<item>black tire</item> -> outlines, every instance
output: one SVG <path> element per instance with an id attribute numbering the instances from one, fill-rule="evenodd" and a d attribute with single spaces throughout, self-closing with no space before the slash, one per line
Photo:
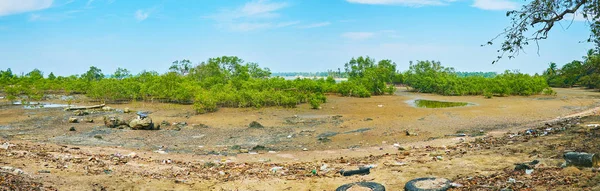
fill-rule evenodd
<path id="1" fill-rule="evenodd" d="M 448 190 L 451 186 L 450 183 L 452 183 L 448 180 L 441 188 L 429 189 L 424 189 L 418 188 L 416 187 L 416 183 L 420 181 L 430 180 L 434 180 L 438 178 L 430 177 L 426 177 L 424 178 L 420 178 L 414 179 L 410 181 L 405 184 L 405 191 L 444 191 Z"/>
<path id="2" fill-rule="evenodd" d="M 352 187 L 352 186 L 357 185 L 363 187 L 369 188 L 373 191 L 385 191 L 385 187 L 382 185 L 378 183 L 374 182 L 357 182 L 355 183 L 351 183 L 343 185 L 337 188 L 336 191 L 345 191 Z"/>

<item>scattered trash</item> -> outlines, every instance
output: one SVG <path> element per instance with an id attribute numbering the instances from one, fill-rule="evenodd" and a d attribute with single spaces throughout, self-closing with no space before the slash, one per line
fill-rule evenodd
<path id="1" fill-rule="evenodd" d="M 532 169 L 527 169 L 526 168 L 525 173 L 528 175 L 532 174 L 534 170 Z"/>
<path id="2" fill-rule="evenodd" d="M 326 171 L 328 171 L 328 167 L 330 167 L 326 164 L 324 164 L 320 167 L 320 171 L 328 172 Z"/>
<path id="3" fill-rule="evenodd" d="M 384 186 L 378 183 L 374 182 L 355 182 L 357 183 L 353 183 L 345 184 L 337 188 L 336 191 L 340 191 L 357 190 L 365 190 L 367 189 L 373 191 L 384 191 L 386 190 Z"/>
<path id="4" fill-rule="evenodd" d="M 457 133 L 459 134 L 454 134 L 444 135 L 447 136 L 462 137 L 468 136 L 464 133 Z"/>
<path id="5" fill-rule="evenodd" d="M 161 154 L 167 154 L 167 152 L 163 150 L 158 150 L 153 152 Z"/>
<path id="6" fill-rule="evenodd" d="M 359 167 L 359 169 L 357 170 L 347 170 L 349 171 L 344 170 L 340 170 L 340 174 L 344 176 L 361 175 L 371 174 L 370 173 L 370 168 L 364 167 Z"/>
<path id="7" fill-rule="evenodd" d="M 463 185 L 458 183 L 453 183 L 455 182 L 451 183 L 450 182 L 450 186 L 454 188 L 458 188 L 463 187 Z"/>
<path id="8" fill-rule="evenodd" d="M 516 180 L 513 178 L 509 178 L 508 181 L 510 183 L 516 183 Z"/>
<path id="9" fill-rule="evenodd" d="M 532 160 L 534 161 L 523 163 L 517 163 L 513 164 L 516 165 L 514 170 L 516 171 L 519 170 L 524 170 L 533 169 L 535 165 L 536 165 L 540 162 L 537 160 Z"/>
<path id="10" fill-rule="evenodd" d="M 48 170 L 39 170 L 38 173 L 52 173 Z"/>
<path id="11" fill-rule="evenodd" d="M 268 153 L 273 154 L 278 153 L 275 151 L 268 151 Z"/>
<path id="12" fill-rule="evenodd" d="M 411 180 L 405 184 L 404 190 L 409 191 L 419 191 L 430 190 L 443 191 L 448 190 L 451 186 L 451 181 L 447 179 L 443 178 L 427 177 L 423 177 L 425 178 L 419 178 Z"/>
<path id="13" fill-rule="evenodd" d="M 128 154 L 127 157 L 134 158 L 138 155 L 136 154 L 138 153 L 132 152 Z"/>
<path id="14" fill-rule="evenodd" d="M 566 166 L 570 166 L 589 167 L 598 167 L 600 162 L 600 156 L 594 153 L 576 152 L 568 152 L 563 155 L 563 156 L 566 162 Z"/>
<path id="15" fill-rule="evenodd" d="M 16 146 L 13 144 L 11 144 L 7 142 L 3 143 L 1 146 L 0 144 L 0 149 L 2 149 L 6 150 L 13 146 Z"/>
<path id="16" fill-rule="evenodd" d="M 306 148 L 301 149 L 304 151 L 308 151 L 308 149 Z"/>
<path id="17" fill-rule="evenodd" d="M 436 159 L 439 160 L 443 160 L 443 157 L 441 156 L 436 156 Z"/>
<path id="18" fill-rule="evenodd" d="M 279 170 L 282 170 L 283 168 L 284 167 L 277 166 L 276 167 L 272 167 L 270 170 L 274 173 L 275 173 Z"/>
<path id="19" fill-rule="evenodd" d="M 379 108 L 380 106 L 380 108 L 384 106 L 382 105 L 378 105 Z"/>
<path id="20" fill-rule="evenodd" d="M 94 135 L 93 137 L 97 139 L 102 139 L 104 138 L 100 135 Z"/>

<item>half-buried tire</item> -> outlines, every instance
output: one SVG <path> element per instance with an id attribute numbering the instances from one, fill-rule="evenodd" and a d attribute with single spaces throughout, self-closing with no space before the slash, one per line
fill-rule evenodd
<path id="1" fill-rule="evenodd" d="M 427 177 L 423 177 L 425 178 L 420 178 L 414 179 L 410 181 L 405 184 L 405 191 L 444 191 L 448 190 L 451 186 L 451 181 L 447 179 L 443 178 Z"/>
<path id="2" fill-rule="evenodd" d="M 343 185 L 337 188 L 336 191 L 346 191 L 351 188 L 356 186 L 361 187 L 368 188 L 372 190 L 373 191 L 385 191 L 385 187 L 382 185 L 378 183 L 372 182 L 357 182 L 355 183 L 351 183 Z"/>

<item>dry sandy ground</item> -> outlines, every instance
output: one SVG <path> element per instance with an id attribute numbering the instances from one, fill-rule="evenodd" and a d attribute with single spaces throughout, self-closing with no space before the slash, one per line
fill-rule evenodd
<path id="1" fill-rule="evenodd" d="M 89 115 L 98 122 L 70 124 L 65 120 L 72 115 L 59 109 L 25 109 L 14 107 L 4 107 L 0 109 L 0 134 L 3 140 L 17 145 L 7 150 L 0 150 L 0 161 L 6 166 L 23 169 L 28 177 L 60 190 L 85 190 L 96 189 L 121 190 L 125 189 L 140 190 L 334 190 L 338 185 L 363 180 L 373 180 L 381 183 L 391 190 L 400 190 L 406 182 L 412 178 L 427 176 L 442 176 L 451 178 L 463 175 L 489 175 L 511 166 L 515 162 L 521 162 L 530 158 L 529 154 L 523 152 L 511 154 L 494 150 L 480 150 L 457 156 L 448 156 L 441 161 L 431 160 L 431 151 L 424 146 L 450 146 L 463 141 L 458 138 L 442 138 L 447 134 L 453 134 L 460 130 L 476 132 L 480 130 L 491 134 L 538 125 L 544 121 L 585 111 L 600 104 L 599 93 L 573 89 L 557 89 L 558 96 L 507 97 L 488 99 L 478 96 L 449 97 L 400 91 L 394 96 L 382 96 L 365 99 L 331 96 L 321 110 L 311 110 L 306 104 L 294 109 L 273 108 L 253 109 L 239 109 L 225 108 L 215 113 L 202 115 L 193 115 L 192 106 L 154 103 L 137 103 L 110 105 L 115 108 L 130 108 L 134 110 L 150 111 L 154 121 L 185 122 L 191 125 L 180 130 L 141 131 L 110 129 L 101 127 L 102 112 Z M 474 106 L 438 109 L 414 108 L 405 102 L 418 98 L 438 100 L 471 102 Z M 368 176 L 340 177 L 335 171 L 341 169 L 356 168 L 368 164 L 377 165 Z M 237 154 L 238 149 L 231 149 L 235 145 L 246 148 L 262 145 L 275 152 L 259 151 L 259 154 Z M 417 146 L 406 154 L 394 147 L 392 143 L 398 143 L 406 147 Z M 261 129 L 250 129 L 246 126 L 252 121 L 257 121 L 267 127 Z M 319 135 L 332 132 L 341 134 L 329 137 L 330 141 L 318 141 Z M 134 151 L 137 157 L 113 157 L 117 153 L 126 155 Z M 166 147 L 167 154 L 153 153 L 161 146 Z M 386 166 L 401 161 L 408 162 L 407 166 Z M 284 170 L 273 173 L 271 167 L 282 166 Z M 405 130 L 417 132 L 419 136 L 407 136 Z M 210 128 L 197 128 L 192 124 L 205 124 Z M 319 170 L 323 164 L 328 164 L 326 172 Z M 371 128 L 364 132 L 351 132 L 363 128 Z M 218 166 L 209 168 L 203 166 L 214 163 Z M 76 128 L 76 132 L 67 131 L 72 126 Z M 94 104 L 79 101 L 78 105 Z M 101 134 L 102 140 L 92 137 Z M 316 175 L 312 174 L 312 169 L 318 169 Z M 38 173 L 47 169 L 52 173 Z"/>

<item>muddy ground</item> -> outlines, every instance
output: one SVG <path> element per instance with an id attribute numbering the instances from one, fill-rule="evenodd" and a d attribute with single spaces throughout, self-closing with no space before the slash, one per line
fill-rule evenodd
<path id="1" fill-rule="evenodd" d="M 531 182 L 530 188 L 559 190 L 570 189 L 577 190 L 595 188 L 595 174 L 586 168 L 568 176 L 574 178 L 554 184 L 542 184 L 539 180 L 553 174 L 559 177 L 563 170 L 558 168 L 563 150 L 599 151 L 595 130 L 580 131 L 584 124 L 599 123 L 599 118 L 587 117 L 567 130 L 524 140 L 517 138 L 507 138 L 506 131 L 516 133 L 523 129 L 543 127 L 546 121 L 582 112 L 593 115 L 594 109 L 600 104 L 599 93 L 573 89 L 557 89 L 558 96 L 507 97 L 488 99 L 478 96 L 452 97 L 413 93 L 400 90 L 393 96 L 382 96 L 364 99 L 331 96 L 321 110 L 311 110 L 306 104 L 294 109 L 273 108 L 253 109 L 237 109 L 225 108 L 213 114 L 193 115 L 192 106 L 142 102 L 108 105 L 118 109 L 129 108 L 135 111 L 148 111 L 154 122 L 187 122 L 187 127 L 164 126 L 159 131 L 146 131 L 103 127 L 102 116 L 111 115 L 134 117 L 117 111 L 97 111 L 78 118 L 94 118 L 94 123 L 68 123 L 67 119 L 74 115 L 59 108 L 25 109 L 21 106 L 5 106 L 0 109 L 0 135 L 9 149 L 0 149 L 0 160 L 6 168 L 3 174 L 4 186 L 19 180 L 23 186 L 43 184 L 46 188 L 64 190 L 121 190 L 125 189 L 142 190 L 334 190 L 338 185 L 363 180 L 380 182 L 390 190 L 400 190 L 409 179 L 425 176 L 442 176 L 465 185 L 462 189 L 496 190 L 503 186 L 515 186 L 500 183 L 510 176 L 518 180 L 521 186 Z M 473 106 L 437 109 L 415 108 L 406 103 L 415 99 L 424 99 L 471 102 Z M 513 163 L 528 161 L 534 158 L 542 160 L 544 165 L 532 175 L 512 174 Z M 361 165 L 374 165 L 370 175 L 343 177 L 336 172 L 341 169 L 354 169 Z M 445 137 L 458 131 L 473 135 L 466 137 Z M 247 128 L 251 121 L 260 122 L 265 128 Z M 97 104 L 80 98 L 73 104 L 80 105 Z M 24 171 L 15 177 L 15 168 Z M 502 140 L 492 143 L 480 142 L 486 140 Z M 57 99 L 48 101 L 58 103 L 65 102 Z M 417 135 L 407 136 L 406 130 Z M 398 144 L 406 150 L 398 151 Z"/>

